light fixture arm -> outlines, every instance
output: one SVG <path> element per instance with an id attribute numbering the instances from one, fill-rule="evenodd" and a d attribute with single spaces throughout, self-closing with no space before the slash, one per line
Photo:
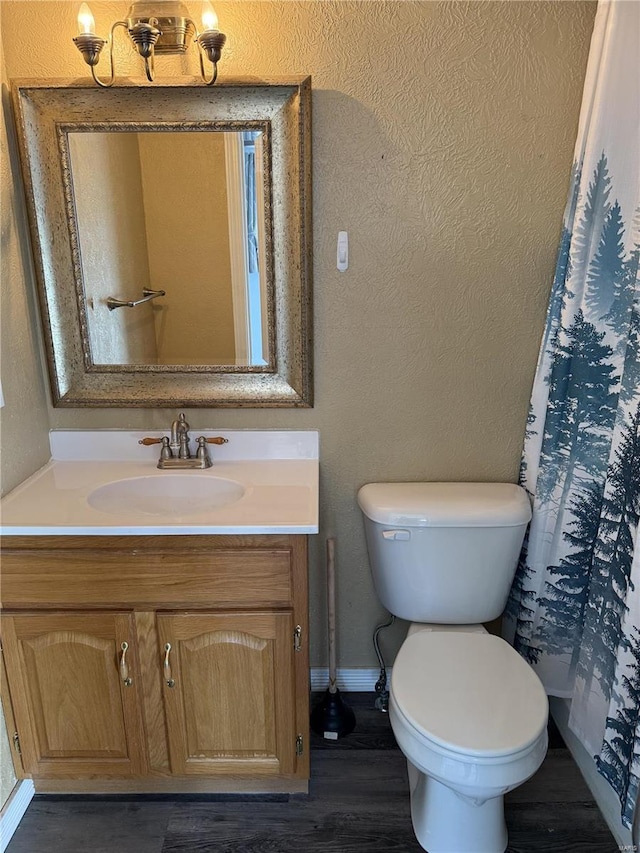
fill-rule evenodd
<path id="1" fill-rule="evenodd" d="M 220 58 L 223 47 L 226 41 L 226 36 L 222 33 L 216 30 L 207 30 L 197 36 L 195 40 L 198 47 L 201 75 L 203 81 L 207 85 L 213 85 L 217 78 L 217 64 Z M 211 77 L 207 80 L 204 64 L 204 57 L 205 53 L 211 63 L 213 68 Z"/>
<path id="2" fill-rule="evenodd" d="M 208 86 L 214 85 L 216 81 L 218 72 L 217 67 L 217 63 L 213 63 L 211 76 L 208 80 L 204 67 L 204 64 L 201 51 L 199 57 L 200 61 L 201 77 L 204 83 Z"/>
<path id="3" fill-rule="evenodd" d="M 105 40 L 91 33 L 82 33 L 75 37 L 73 40 L 83 57 L 86 63 L 90 66 L 93 79 L 100 86 L 104 88 L 112 87 L 115 77 L 113 57 L 113 48 L 114 32 L 117 27 L 121 26 L 128 30 L 127 22 L 121 21 L 117 21 L 112 26 L 110 31 L 109 40 Z M 109 50 L 110 76 L 108 80 L 104 81 L 99 78 L 95 71 L 95 67 L 98 63 L 101 51 L 108 44 Z"/>
<path id="4" fill-rule="evenodd" d="M 153 82 L 155 73 L 154 58 L 154 54 L 152 54 L 151 57 L 144 57 L 145 71 L 146 77 L 149 82 Z"/>

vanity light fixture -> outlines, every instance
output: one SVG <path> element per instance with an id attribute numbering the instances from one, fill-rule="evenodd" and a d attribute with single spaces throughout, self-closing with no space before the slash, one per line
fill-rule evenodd
<path id="1" fill-rule="evenodd" d="M 108 40 L 103 39 L 95 34 L 95 21 L 87 3 L 82 2 L 78 15 L 79 34 L 73 40 L 91 70 L 94 81 L 101 87 L 109 87 L 114 84 L 113 36 L 117 27 L 125 28 L 138 52 L 144 60 L 147 80 L 154 82 L 154 54 L 186 54 L 194 34 L 199 56 L 201 76 L 206 85 L 213 85 L 217 77 L 217 64 L 227 37 L 219 31 L 217 16 L 209 0 L 202 2 L 202 32 L 199 33 L 185 5 L 179 0 L 143 0 L 143 2 L 133 2 L 127 14 L 127 19 L 113 23 Z M 109 47 L 110 78 L 106 81 L 99 78 L 95 71 L 102 50 L 107 43 Z M 204 59 L 205 54 L 212 66 L 211 75 L 206 75 Z"/>

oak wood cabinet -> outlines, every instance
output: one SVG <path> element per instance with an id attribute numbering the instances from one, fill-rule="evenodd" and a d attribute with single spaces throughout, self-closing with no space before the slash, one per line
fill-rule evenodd
<path id="1" fill-rule="evenodd" d="M 294 772 L 296 741 L 292 662 L 293 623 L 289 613 L 242 613 L 158 615 L 158 632 L 167 656 L 175 654 L 175 662 L 165 671 L 164 686 L 171 769 L 182 774 L 207 775 L 213 773 L 253 773 L 286 774 Z"/>
<path id="2" fill-rule="evenodd" d="M 32 776 L 38 791 L 305 791 L 308 781 L 307 541 L 305 536 L 242 536 L 66 537 L 8 537 L 3 545 L 2 636 L 10 696 L 26 774 Z"/>
<path id="3" fill-rule="evenodd" d="M 116 650 L 124 643 L 132 647 L 136 629 L 132 616 L 125 613 L 87 613 L 41 614 L 32 612 L 3 617 L 3 645 L 9 676 L 24 765 L 35 776 L 64 776 L 70 773 L 80 776 L 102 775 L 106 777 L 140 775 L 145 769 L 141 719 L 141 696 L 134 677 L 128 690 L 122 686 Z M 123 671 L 133 671 L 133 648 L 129 648 L 121 658 Z"/>

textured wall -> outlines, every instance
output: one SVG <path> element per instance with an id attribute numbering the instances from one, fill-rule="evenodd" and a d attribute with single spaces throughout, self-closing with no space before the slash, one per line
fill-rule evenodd
<path id="1" fill-rule="evenodd" d="M 47 415 L 44 385 L 38 354 L 36 323 L 32 292 L 24 279 L 29 276 L 29 265 L 24 246 L 24 210 L 20 195 L 16 196 L 14 183 L 10 170 L 11 161 L 15 158 L 15 143 L 9 110 L 4 57 L 0 42 L 0 76 L 2 87 L 2 109 L 0 119 L 0 256 L 1 263 L 0 296 L 0 375 L 6 406 L 0 410 L 0 432 L 2 439 L 0 483 L 3 492 L 11 489 L 44 463 L 48 457 Z M 0 808 L 4 805 L 16 782 L 3 711 L 0 704 Z"/>
<path id="2" fill-rule="evenodd" d="M 16 782 L 16 778 L 12 762 L 11 751 L 4 715 L 0 705 L 0 808 L 4 805 L 12 791 Z"/>
<path id="3" fill-rule="evenodd" d="M 2 452 L 0 456 L 0 481 L 2 493 L 10 490 L 45 463 L 49 456 L 46 378 L 41 368 L 39 322 L 35 302 L 30 254 L 26 237 L 26 215 L 22 185 L 15 166 L 17 155 L 5 63 L 2 56 L 2 110 L 0 134 L 0 249 L 1 271 L 0 302 L 0 374 L 6 407 L 0 409 L 0 431 L 2 439 Z"/>
<path id="4" fill-rule="evenodd" d="M 595 2 L 224 2 L 215 4 L 228 41 L 220 68 L 221 76 L 311 73 L 313 84 L 313 184 L 315 311 L 315 409 L 304 411 L 199 410 L 186 412 L 190 423 L 197 427 L 318 428 L 322 438 L 321 533 L 311 549 L 313 664 L 325 662 L 323 561 L 325 536 L 337 536 L 339 665 L 375 665 L 370 633 L 383 614 L 372 589 L 355 495 L 361 483 L 379 479 L 516 480 L 528 403 L 565 200 Z M 11 76 L 81 76 L 86 70 L 72 42 L 77 3 L 5 2 L 0 3 L 7 67 Z M 59 410 L 49 411 L 52 427 L 166 427 L 177 410 Z M 127 12 L 128 2 L 91 3 L 99 33 Z M 344 274 L 335 270 L 335 240 L 340 229 L 350 231 L 350 269 Z M 48 50 L 36 57 L 27 40 L 32 32 L 46 32 Z M 140 74 L 127 47 L 121 47 L 127 73 Z M 157 60 L 158 73 L 173 73 L 169 59 Z M 177 62 L 195 72 L 195 63 Z"/>

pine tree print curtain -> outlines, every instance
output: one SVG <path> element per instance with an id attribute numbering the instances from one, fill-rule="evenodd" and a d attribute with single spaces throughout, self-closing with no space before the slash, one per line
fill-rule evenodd
<path id="1" fill-rule="evenodd" d="M 640 547 L 637 542 L 640 496 L 640 2 L 600 1 L 597 12 L 587 71 L 568 202 L 546 324 L 532 396 L 520 479 L 533 502 L 533 517 L 506 613 L 515 648 L 534 666 L 549 694 L 571 699 L 570 727 L 594 757 L 598 770 L 620 797 L 622 822 L 630 828 L 638 796 L 640 769 Z"/>

